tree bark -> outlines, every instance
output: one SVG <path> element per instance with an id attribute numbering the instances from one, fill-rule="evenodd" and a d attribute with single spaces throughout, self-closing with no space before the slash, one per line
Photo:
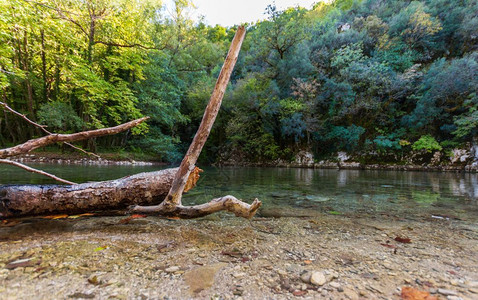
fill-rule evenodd
<path id="1" fill-rule="evenodd" d="M 0 217 L 5 218 L 38 215 L 57 214 L 61 213 L 72 214 L 93 211 L 124 209 L 136 204 L 151 205 L 160 203 L 167 195 L 174 177 L 178 169 L 174 168 L 154 172 L 142 173 L 114 180 L 99 182 L 78 184 L 69 186 L 53 185 L 17 185 L 0 187 Z M 196 168 L 188 178 L 186 191 L 194 187 L 199 177 L 200 169 Z"/>

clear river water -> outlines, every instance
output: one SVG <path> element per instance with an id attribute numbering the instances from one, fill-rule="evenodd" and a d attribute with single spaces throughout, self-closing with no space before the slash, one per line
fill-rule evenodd
<path id="1" fill-rule="evenodd" d="M 406 217 L 458 219 L 474 222 L 478 220 L 478 174 L 462 173 L 349 170 L 321 169 L 279 168 L 256 168 L 236 167 L 219 168 L 207 167 L 202 174 L 197 186 L 183 197 L 184 204 L 196 204 L 203 203 L 217 197 L 230 194 L 249 202 L 256 197 L 263 201 L 263 210 L 274 210 L 276 214 L 289 214 L 309 212 L 335 214 L 356 214 L 372 216 L 391 215 L 400 218 Z M 133 174 L 161 169 L 163 166 L 116 166 L 31 164 L 33 166 L 75 182 L 82 182 L 114 179 Z M 0 166 L 0 184 L 49 184 L 55 182 L 45 177 L 8 166 Z"/>

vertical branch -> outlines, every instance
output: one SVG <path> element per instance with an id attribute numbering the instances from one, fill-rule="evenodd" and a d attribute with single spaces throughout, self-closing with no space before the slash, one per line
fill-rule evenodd
<path id="1" fill-rule="evenodd" d="M 241 46 L 245 36 L 245 29 L 243 25 L 238 28 L 218 78 L 209 102 L 205 110 L 201 123 L 195 136 L 186 154 L 183 159 L 174 179 L 168 195 L 161 205 L 165 207 L 173 209 L 181 204 L 181 199 L 184 188 L 190 173 L 194 169 L 195 164 L 208 137 L 217 115 L 228 83 L 239 54 Z"/>

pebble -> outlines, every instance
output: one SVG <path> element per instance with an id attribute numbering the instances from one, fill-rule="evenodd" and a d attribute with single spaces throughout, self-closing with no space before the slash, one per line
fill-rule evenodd
<path id="1" fill-rule="evenodd" d="M 444 289 L 439 288 L 438 290 L 438 294 L 439 293 L 443 295 L 451 296 L 455 296 L 458 294 L 455 291 Z"/>
<path id="2" fill-rule="evenodd" d="M 245 274 L 247 273 L 241 272 L 237 272 L 239 273 L 233 273 L 232 276 L 236 278 L 241 278 L 247 275 Z"/>
<path id="3" fill-rule="evenodd" d="M 337 282 L 333 281 L 335 282 L 331 282 L 330 285 L 332 287 L 336 288 L 336 289 L 340 288 L 341 285 Z"/>
<path id="4" fill-rule="evenodd" d="M 451 295 L 446 297 L 448 298 L 446 299 L 451 300 L 463 300 L 463 298 L 456 296 Z"/>
<path id="5" fill-rule="evenodd" d="M 349 289 L 345 289 L 344 292 L 345 296 L 350 299 L 353 300 L 357 300 L 359 299 L 359 295 L 354 291 Z"/>
<path id="6" fill-rule="evenodd" d="M 178 271 L 181 269 L 177 266 L 172 266 L 167 268 L 166 267 L 165 272 L 169 273 L 173 273 Z"/>
<path id="7" fill-rule="evenodd" d="M 326 283 L 326 279 L 324 274 L 321 272 L 316 271 L 311 274 L 310 281 L 313 285 L 320 286 L 321 286 Z"/>
<path id="8" fill-rule="evenodd" d="M 478 288 L 478 281 L 465 281 L 464 284 L 469 287 L 476 288 Z"/>
<path id="9" fill-rule="evenodd" d="M 303 273 L 302 273 L 300 277 L 303 282 L 306 283 L 310 283 L 311 275 L 311 273 L 309 272 L 305 272 Z"/>

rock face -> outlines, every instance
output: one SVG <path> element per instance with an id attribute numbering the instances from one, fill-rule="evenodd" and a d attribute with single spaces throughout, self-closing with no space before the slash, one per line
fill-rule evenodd
<path id="1" fill-rule="evenodd" d="M 303 151 L 299 151 L 296 156 L 295 159 L 295 163 L 305 166 L 313 166 L 314 162 L 314 158 L 312 153 L 311 152 Z"/>
<path id="2" fill-rule="evenodd" d="M 463 163 L 467 161 L 470 156 L 470 154 L 467 150 L 463 149 L 453 149 L 452 151 L 451 162 L 452 164 Z"/>

